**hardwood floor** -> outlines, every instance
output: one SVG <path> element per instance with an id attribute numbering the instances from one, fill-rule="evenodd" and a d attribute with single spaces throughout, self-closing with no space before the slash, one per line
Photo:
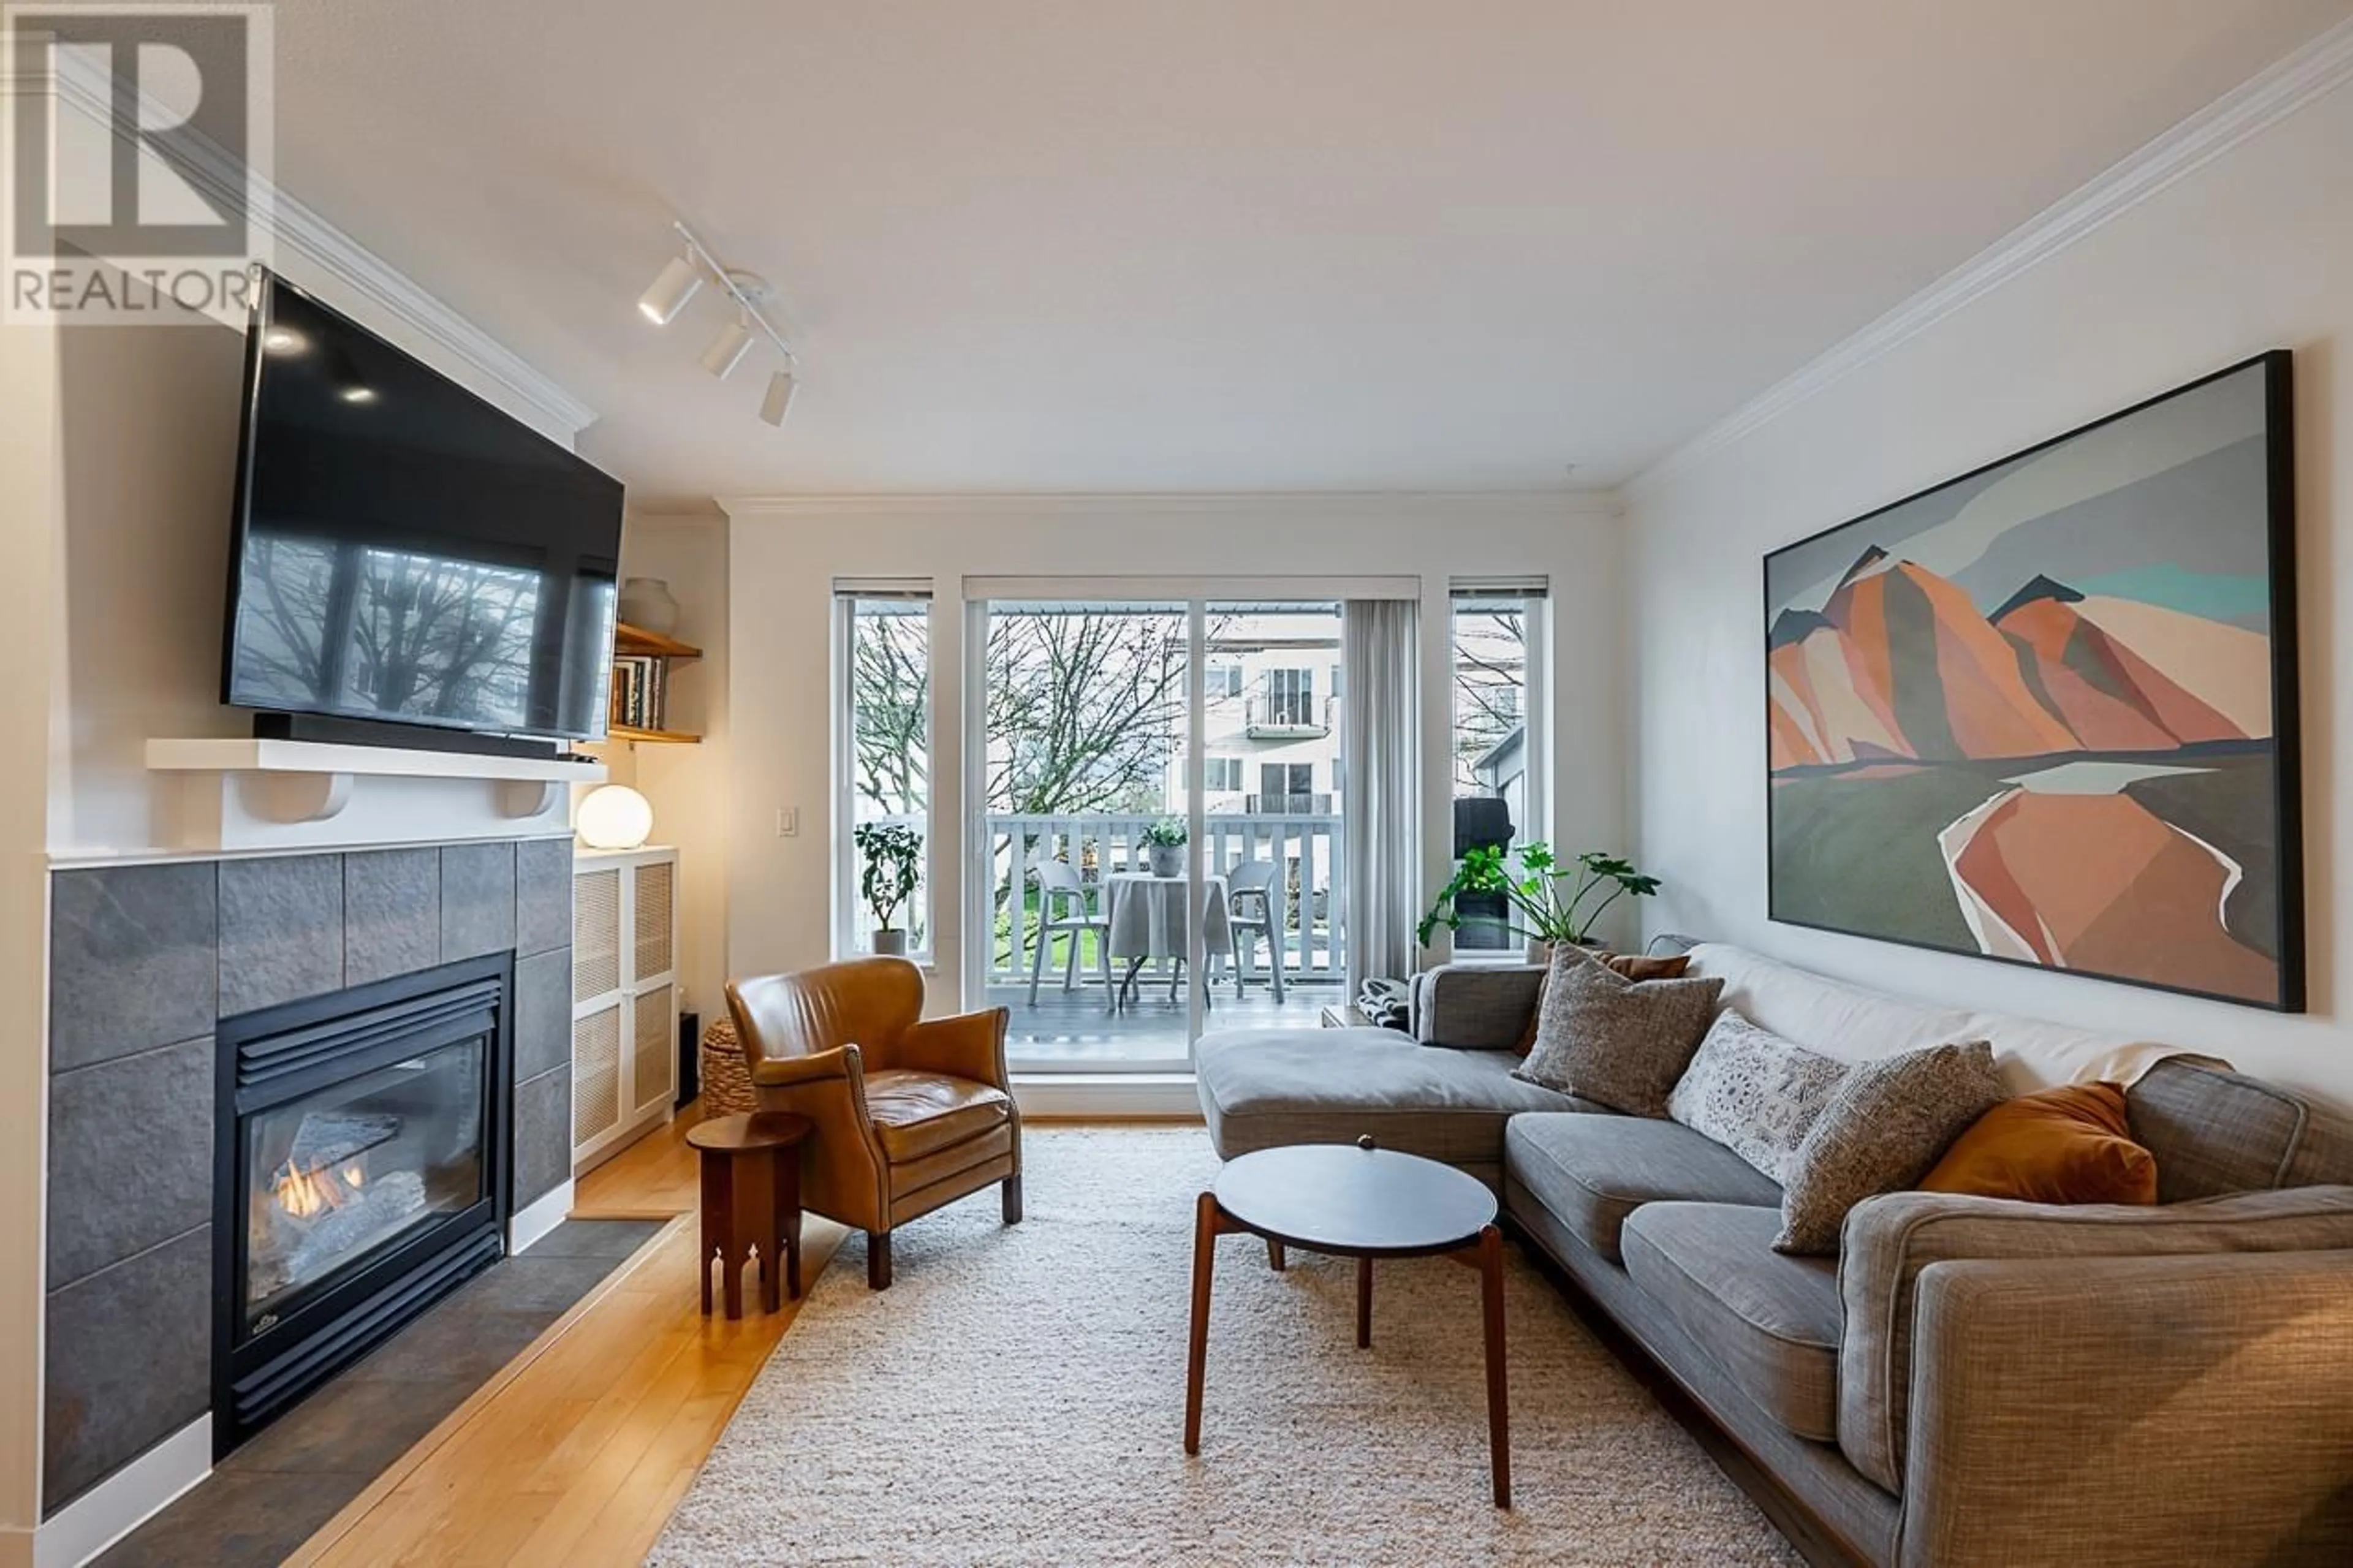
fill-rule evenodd
<path id="1" fill-rule="evenodd" d="M 701 1316 L 694 1272 L 696 1159 L 682 1137 L 694 1112 L 681 1116 L 579 1182 L 575 1217 L 680 1216 L 596 1293 L 575 1308 L 288 1560 L 320 1568 L 384 1568 L 392 1564 L 635 1564 L 640 1562 L 797 1308 L 791 1300 L 773 1317 L 752 1311 L 739 1322 Z M 805 1230 L 804 1288 L 813 1283 L 842 1238 L 840 1227 L 812 1216 Z"/>

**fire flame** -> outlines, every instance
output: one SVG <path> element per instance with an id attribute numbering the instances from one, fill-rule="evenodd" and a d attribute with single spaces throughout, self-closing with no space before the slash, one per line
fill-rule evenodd
<path id="1" fill-rule="evenodd" d="M 282 1210 L 297 1218 L 311 1218 L 352 1202 L 364 1181 L 364 1170 L 357 1163 L 348 1164 L 339 1172 L 295 1170 L 290 1163 L 280 1167 L 273 1181 L 272 1196 Z"/>

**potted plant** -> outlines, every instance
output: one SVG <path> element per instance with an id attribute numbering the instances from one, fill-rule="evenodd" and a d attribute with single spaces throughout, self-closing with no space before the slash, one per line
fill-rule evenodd
<path id="1" fill-rule="evenodd" d="M 1532 959 L 1546 957 L 1555 943 L 1593 945 L 1590 934 L 1600 914 L 1622 895 L 1651 896 L 1658 890 L 1660 879 L 1641 872 L 1626 858 L 1597 851 L 1583 852 L 1564 865 L 1544 842 L 1530 842 L 1513 858 L 1493 847 L 1471 850 L 1418 926 L 1418 940 L 1426 946 L 1439 925 L 1456 931 L 1466 921 L 1500 925 L 1529 941 Z M 1458 894 L 1499 894 L 1514 919 L 1459 915 L 1455 907 Z"/>
<path id="2" fill-rule="evenodd" d="M 877 928 L 872 934 L 872 950 L 876 954 L 902 955 L 908 951 L 908 931 L 892 924 L 897 912 L 912 898 L 917 887 L 923 840 L 912 827 L 897 823 L 869 823 L 857 826 L 852 837 L 862 860 L 860 890 L 868 907 L 876 918 Z"/>
<path id="3" fill-rule="evenodd" d="M 1183 875 L 1185 868 L 1183 851 L 1187 840 L 1187 830 L 1184 821 L 1174 817 L 1165 817 L 1148 826 L 1142 834 L 1151 872 L 1155 877 L 1172 878 Z"/>

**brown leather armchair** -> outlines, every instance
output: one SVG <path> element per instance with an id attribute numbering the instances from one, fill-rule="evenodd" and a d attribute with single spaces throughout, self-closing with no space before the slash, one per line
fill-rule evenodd
<path id="1" fill-rule="evenodd" d="M 867 1232 L 869 1287 L 887 1289 L 892 1280 L 891 1234 L 897 1226 L 994 1184 L 1001 1184 L 1004 1223 L 1021 1219 L 1019 1119 L 1006 1070 L 1004 1047 L 1009 1016 L 1005 1009 L 922 1021 L 923 981 L 915 964 L 892 956 L 838 962 L 797 973 L 730 982 L 725 991 L 761 1109 L 797 1112 L 816 1124 L 803 1149 L 802 1198 L 805 1208 Z"/>

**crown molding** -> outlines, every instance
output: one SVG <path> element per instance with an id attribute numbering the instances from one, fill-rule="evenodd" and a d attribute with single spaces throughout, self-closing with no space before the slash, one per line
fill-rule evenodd
<path id="1" fill-rule="evenodd" d="M 1440 508 L 1467 520 L 1618 516 L 1620 510 L 1614 491 L 1581 490 L 1428 492 L 1047 492 L 789 494 L 718 497 L 715 503 L 732 520 L 893 516 L 988 519 L 1008 517 L 1156 516 L 1324 518 L 1425 517 Z"/>
<path id="2" fill-rule="evenodd" d="M 543 423 L 574 434 L 595 421 L 596 412 L 536 367 L 276 183 L 268 169 L 254 169 L 208 138 L 192 133 L 174 168 L 192 186 L 215 198 L 247 206 L 252 226 L 265 237 L 275 262 L 286 255 L 298 257 L 348 300 L 360 301 L 382 321 L 396 323 L 481 375 L 539 416 Z M 68 55 L 54 70 L 42 69 L 19 58 L 12 58 L 7 87 L 11 94 L 55 95 L 60 111 L 69 108 L 112 130 L 118 124 L 112 114 L 113 78 L 81 57 Z M 164 122 L 175 119 L 142 91 L 142 122 Z"/>
<path id="3" fill-rule="evenodd" d="M 557 426 L 575 434 L 596 419 L 596 412 L 533 364 L 301 201 L 278 188 L 272 195 L 272 243 L 297 255 L 387 318 L 396 321 L 481 374 Z"/>
<path id="4" fill-rule="evenodd" d="M 2198 169 L 2353 79 L 2353 19 L 2330 28 L 2167 131 L 2016 229 L 1644 468 L 1620 488 L 1632 497 L 1729 447 L 1793 408 L 1951 317 L 1976 300 L 2060 253 Z"/>

